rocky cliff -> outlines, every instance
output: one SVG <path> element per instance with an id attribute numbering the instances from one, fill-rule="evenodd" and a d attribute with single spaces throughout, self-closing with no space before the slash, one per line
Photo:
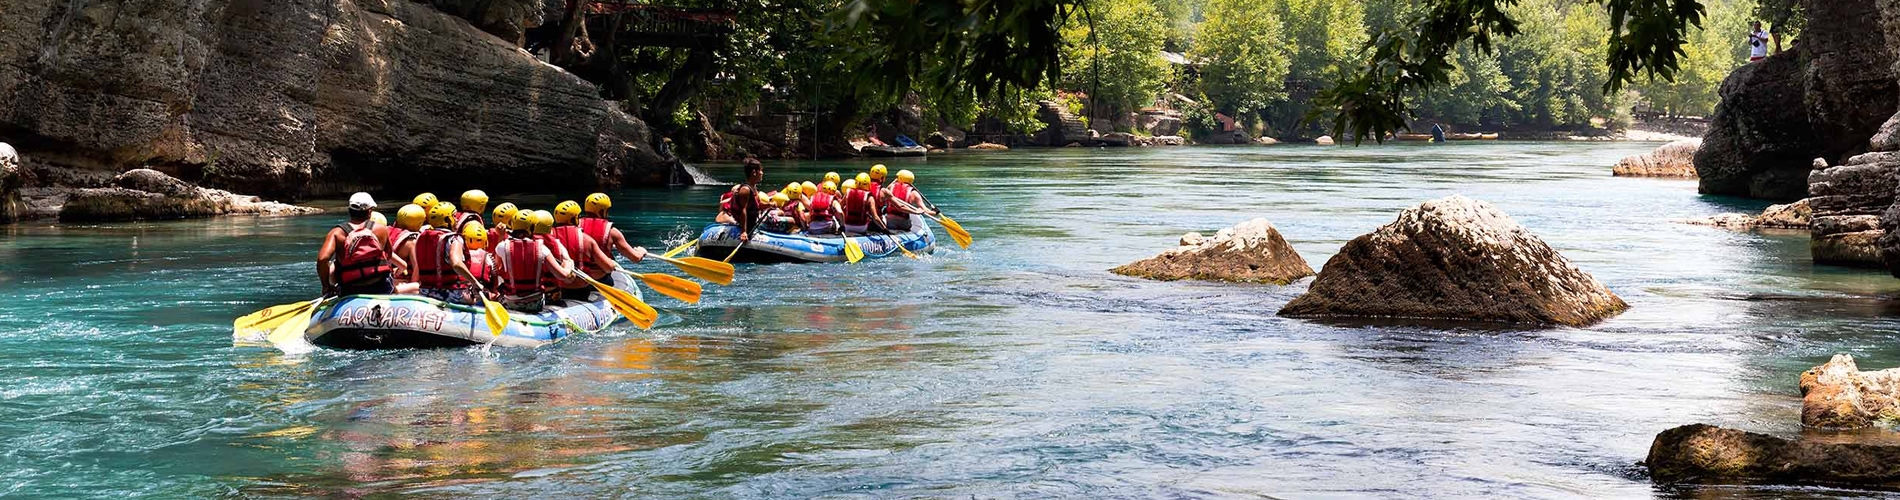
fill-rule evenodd
<path id="1" fill-rule="evenodd" d="M 90 2 L 10 1 L 0 19 L 0 139 L 18 147 L 41 184 L 74 179 L 105 179 L 132 168 L 149 167 L 214 188 L 291 198 L 361 189 L 456 191 L 469 185 L 526 189 L 665 182 L 671 162 L 651 148 L 646 124 L 599 97 L 595 86 L 530 56 L 515 45 L 425 3 L 408 0 L 110 0 Z M 538 20 L 527 18 L 542 2 L 519 1 L 519 8 L 466 9 L 493 31 L 505 32 Z"/>

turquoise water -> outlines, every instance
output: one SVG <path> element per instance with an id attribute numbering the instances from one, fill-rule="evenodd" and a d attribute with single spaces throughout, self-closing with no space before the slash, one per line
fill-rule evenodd
<path id="1" fill-rule="evenodd" d="M 0 497 L 192 496 L 651 497 L 1311 497 L 1834 496 L 1852 492 L 1814 488 L 1655 488 L 1637 466 L 1657 431 L 1698 421 L 1786 435 L 1799 434 L 1796 374 L 1838 352 L 1855 353 L 1867 369 L 1900 365 L 1893 295 L 1900 283 L 1884 273 L 1811 266 L 1804 236 L 1748 234 L 1670 223 L 1674 219 L 1761 208 L 1764 203 L 1698 196 L 1693 181 L 1610 178 L 1607 165 L 1655 144 L 1502 142 L 1343 148 L 1300 146 L 964 153 L 886 164 L 919 172 L 921 188 L 978 237 L 972 249 L 945 248 L 922 261 L 892 259 L 849 265 L 741 266 L 738 281 L 692 306 L 647 294 L 670 318 L 652 331 L 620 329 L 535 350 L 323 351 L 292 358 L 270 349 L 230 346 L 230 319 L 265 306 L 313 297 L 314 242 L 336 216 L 70 226 L 29 223 L 0 232 Z M 1164 283 L 1121 278 L 1104 270 L 1169 248 L 1183 231 L 1212 231 L 1255 216 L 1269 218 L 1316 268 L 1347 240 L 1390 221 L 1401 208 L 1455 192 L 1492 202 L 1631 302 L 1631 311 L 1594 327 L 1514 330 L 1327 325 L 1272 315 L 1305 287 Z M 701 227 L 721 187 L 616 191 L 615 219 L 638 244 L 658 249 Z M 769 182 L 866 169 L 871 162 L 769 164 Z M 497 195 L 497 200 L 551 205 L 556 196 Z M 735 167 L 717 166 L 712 175 L 735 179 Z"/>

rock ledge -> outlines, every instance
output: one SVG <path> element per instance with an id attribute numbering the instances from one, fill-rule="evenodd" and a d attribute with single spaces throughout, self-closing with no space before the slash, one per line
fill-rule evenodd
<path id="1" fill-rule="evenodd" d="M 1312 268 L 1285 240 L 1269 221 L 1263 218 L 1255 218 L 1231 228 L 1223 229 L 1211 238 L 1204 238 L 1197 233 L 1190 233 L 1182 238 L 1179 247 L 1167 250 L 1153 257 L 1111 269 L 1116 274 L 1168 281 L 1186 279 L 1199 280 L 1285 284 L 1314 274 Z"/>

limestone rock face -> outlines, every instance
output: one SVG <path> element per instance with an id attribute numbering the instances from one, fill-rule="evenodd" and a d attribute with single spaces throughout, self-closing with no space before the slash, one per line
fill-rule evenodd
<path id="1" fill-rule="evenodd" d="M 1456 195 L 1427 202 L 1402 212 L 1395 221 L 1349 242 L 1323 268 L 1307 292 L 1289 303 L 1278 314 L 1293 317 L 1365 317 L 1540 324 L 1587 325 L 1626 310 L 1628 304 L 1496 208 L 1480 201 Z"/>
<path id="2" fill-rule="evenodd" d="M 1696 174 L 1693 162 L 1694 155 L 1701 145 L 1701 138 L 1674 141 L 1664 145 L 1649 153 L 1622 158 L 1612 169 L 1613 176 L 1670 177 L 1695 178 Z"/>
<path id="3" fill-rule="evenodd" d="M 1811 237 L 1811 253 L 1816 263 L 1834 265 L 1877 268 L 1882 265 L 1879 242 L 1884 232 L 1879 224 L 1880 216 L 1893 202 L 1896 191 L 1896 174 L 1900 172 L 1900 156 L 1893 153 L 1869 153 L 1852 157 L 1844 164 L 1815 171 L 1809 176 L 1810 201 L 1814 209 Z"/>
<path id="4" fill-rule="evenodd" d="M 1811 427 L 1838 429 L 1851 429 L 1869 427 L 1881 422 L 1900 422 L 1900 369 L 1865 372 L 1859 370 L 1852 356 L 1838 353 L 1828 362 L 1801 373 L 1800 386 L 1803 397 L 1802 424 Z"/>
<path id="5" fill-rule="evenodd" d="M 1820 155 L 1820 149 L 1804 110 L 1803 68 L 1798 54 L 1802 46 L 1738 68 L 1724 80 L 1718 92 L 1721 100 L 1693 160 L 1701 193 L 1792 200 L 1807 196 L 1807 178 L 1812 159 Z"/>
<path id="6" fill-rule="evenodd" d="M 254 196 L 237 195 L 224 191 L 197 187 L 151 169 L 134 169 L 114 178 L 110 187 L 77 189 L 69 194 L 59 212 L 60 220 L 67 222 L 146 220 L 204 217 L 231 214 L 280 215 L 298 215 L 321 212 L 317 209 L 264 201 Z"/>
<path id="7" fill-rule="evenodd" d="M 114 174 L 147 165 L 192 182 L 280 198 L 382 188 L 452 191 L 481 184 L 525 189 L 665 182 L 671 164 L 651 149 L 646 125 L 599 97 L 596 86 L 537 60 L 505 41 L 424 3 L 407 0 L 109 0 L 79 3 L 48 0 L 10 1 L 0 21 L 0 123 L 34 159 L 52 167 Z M 480 2 L 499 19 L 528 17 L 529 1 Z"/>
<path id="8" fill-rule="evenodd" d="M 1838 444 L 1807 441 L 1792 441 L 1767 435 L 1717 427 L 1705 424 L 1691 424 L 1667 430 L 1656 436 L 1645 462 L 1653 480 L 1664 483 L 1694 482 L 1727 483 L 1739 480 L 1785 483 L 1810 483 L 1819 482 L 1875 486 L 1900 486 L 1900 446 L 1859 444 Z"/>
<path id="9" fill-rule="evenodd" d="M 1314 274 L 1307 262 L 1291 247 L 1269 221 L 1263 218 L 1256 218 L 1219 232 L 1211 238 L 1206 238 L 1197 233 L 1184 234 L 1179 247 L 1167 250 L 1156 256 L 1110 270 L 1118 274 L 1168 281 L 1185 279 L 1219 281 L 1285 284 Z"/>
<path id="10" fill-rule="evenodd" d="M 1324 146 L 1335 145 L 1335 140 L 1331 136 L 1327 135 L 1323 135 L 1315 139 L 1316 144 Z"/>

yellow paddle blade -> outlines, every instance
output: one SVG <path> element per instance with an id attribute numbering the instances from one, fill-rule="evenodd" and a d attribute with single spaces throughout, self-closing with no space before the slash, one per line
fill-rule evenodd
<path id="1" fill-rule="evenodd" d="M 969 232 L 958 223 L 946 215 L 936 219 L 941 223 L 952 238 L 961 248 L 968 248 L 974 240 Z"/>
<path id="2" fill-rule="evenodd" d="M 483 298 L 482 304 L 485 310 L 485 318 L 487 325 L 490 329 L 493 336 L 498 337 L 503 333 L 511 321 L 511 315 L 501 304 Z"/>
<path id="3" fill-rule="evenodd" d="M 662 261 L 674 265 L 687 274 L 703 280 L 721 285 L 729 285 L 733 282 L 735 270 L 731 264 L 700 257 L 685 257 L 676 259 L 664 257 L 658 257 Z"/>
<path id="4" fill-rule="evenodd" d="M 312 301 L 301 301 L 293 303 L 277 305 L 237 318 L 234 322 L 234 339 L 241 341 L 253 341 L 264 338 L 280 325 L 295 315 L 312 306 Z"/>
<path id="5" fill-rule="evenodd" d="M 287 318 L 280 324 L 272 330 L 267 340 L 270 344 L 281 345 L 296 339 L 301 339 L 308 328 L 315 308 L 323 300 L 319 298 L 310 302 L 297 313 Z"/>
<path id="6" fill-rule="evenodd" d="M 916 260 L 921 258 L 903 246 L 900 241 L 898 245 L 898 249 L 908 258 Z"/>
<path id="7" fill-rule="evenodd" d="M 670 258 L 674 257 L 698 244 L 698 239 L 695 238 L 684 244 L 670 250 L 662 255 L 664 257 Z"/>
<path id="8" fill-rule="evenodd" d="M 661 294 L 689 303 L 699 303 L 703 287 L 697 283 L 671 275 L 656 273 L 646 273 L 644 274 L 636 274 L 648 287 Z"/>
<path id="9" fill-rule="evenodd" d="M 634 324 L 643 329 L 650 328 L 657 320 L 658 312 L 628 292 L 606 285 L 582 274 L 581 278 L 596 288 L 615 310 L 627 318 Z"/>
<path id="10" fill-rule="evenodd" d="M 862 248 L 853 238 L 845 237 L 844 244 L 845 254 L 849 263 L 855 264 L 866 257 Z"/>
<path id="11" fill-rule="evenodd" d="M 725 263 L 729 263 L 736 255 L 739 251 L 744 246 L 744 242 L 742 242 L 736 246 L 731 253 L 719 262 Z"/>

